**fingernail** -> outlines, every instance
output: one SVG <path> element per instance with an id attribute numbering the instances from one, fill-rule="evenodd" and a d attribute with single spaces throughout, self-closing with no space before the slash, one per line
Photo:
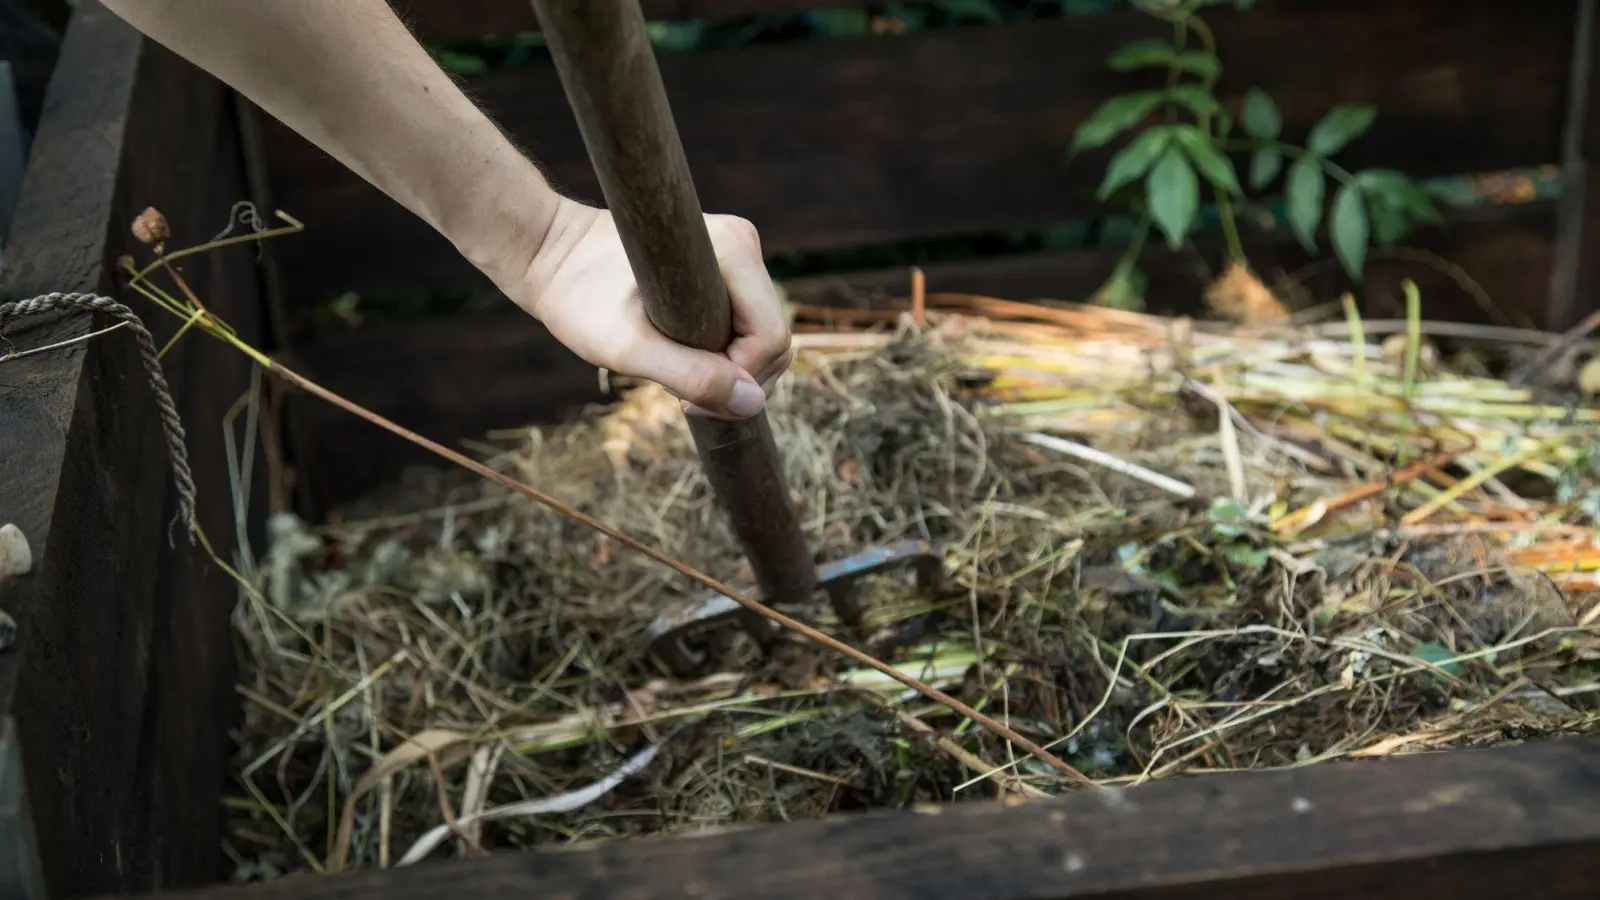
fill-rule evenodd
<path id="1" fill-rule="evenodd" d="M 736 382 L 728 402 L 728 411 L 732 414 L 741 418 L 755 415 L 761 410 L 765 402 L 765 394 L 758 384 L 740 379 Z"/>

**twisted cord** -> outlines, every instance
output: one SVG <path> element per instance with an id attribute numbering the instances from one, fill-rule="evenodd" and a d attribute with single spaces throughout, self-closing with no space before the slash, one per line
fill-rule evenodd
<path id="1" fill-rule="evenodd" d="M 49 293 L 21 301 L 0 304 L 0 332 L 13 320 L 63 309 L 80 309 L 104 313 L 124 322 L 137 341 L 142 364 L 157 405 L 179 497 L 179 518 L 188 530 L 191 543 L 195 541 L 196 526 L 195 519 L 196 492 L 186 450 L 184 429 L 162 369 L 153 338 L 140 319 L 130 308 L 108 297 L 83 293 Z"/>

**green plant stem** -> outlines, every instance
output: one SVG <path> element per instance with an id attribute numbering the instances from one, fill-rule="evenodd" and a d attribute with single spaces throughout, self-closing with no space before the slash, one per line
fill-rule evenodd
<path id="1" fill-rule="evenodd" d="M 1141 252 L 1147 240 L 1152 223 L 1151 215 L 1147 212 L 1141 215 L 1133 239 L 1119 260 L 1114 272 L 1119 272 L 1132 266 Z"/>
<path id="2" fill-rule="evenodd" d="M 1199 16 L 1191 14 L 1186 18 L 1204 50 L 1214 56 L 1218 55 L 1217 50 L 1217 45 L 1214 34 Z M 1211 84 L 1214 80 L 1208 79 L 1206 83 Z"/>
<path id="3" fill-rule="evenodd" d="M 1132 267 L 1140 254 L 1147 239 L 1153 221 L 1147 212 L 1142 214 L 1137 225 L 1134 237 L 1116 264 L 1111 275 L 1098 286 L 1095 292 L 1095 296 L 1103 295 L 1107 288 L 1117 278 Z"/>
<path id="4" fill-rule="evenodd" d="M 1231 201 L 1226 190 L 1213 184 L 1220 221 L 1226 244 L 1230 263 L 1243 263 L 1246 258 L 1235 219 Z"/>
<path id="5" fill-rule="evenodd" d="M 1224 188 L 1212 184 L 1230 263 L 1238 263 L 1246 260 L 1231 200 Z M 1188 33 L 1191 29 L 1204 50 L 1213 56 L 1217 56 L 1217 46 L 1214 34 L 1199 16 L 1186 11 L 1178 15 L 1161 17 L 1170 20 L 1174 27 L 1174 45 L 1181 52 L 1187 41 Z M 1213 121 L 1210 114 L 1197 114 L 1197 126 L 1201 132 L 1211 138 Z M 1174 63 L 1168 67 L 1167 87 L 1169 91 L 1177 85 L 1182 73 Z M 1201 84 L 1209 91 L 1214 88 L 1216 77 L 1201 78 Z M 1175 116 L 1175 109 L 1168 108 L 1169 123 Z"/>
<path id="6" fill-rule="evenodd" d="M 1170 20 L 1174 28 L 1173 44 L 1176 52 L 1181 53 L 1187 42 L 1187 19 L 1183 17 L 1175 17 Z M 1169 94 L 1177 85 L 1183 74 L 1175 62 L 1168 65 L 1166 84 L 1166 90 Z M 1166 103 L 1166 117 L 1169 124 L 1176 123 L 1177 109 L 1175 105 L 1169 99 Z"/>

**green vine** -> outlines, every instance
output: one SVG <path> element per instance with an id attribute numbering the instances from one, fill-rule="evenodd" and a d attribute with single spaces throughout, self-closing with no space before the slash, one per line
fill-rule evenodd
<path id="1" fill-rule="evenodd" d="M 1076 130 L 1069 154 L 1074 156 L 1131 135 L 1109 162 L 1096 195 L 1102 202 L 1123 199 L 1139 214 L 1135 238 L 1100 291 L 1103 302 L 1126 306 L 1139 292 L 1136 262 L 1152 226 L 1160 231 L 1170 249 L 1177 250 L 1191 239 L 1199 219 L 1202 182 L 1214 197 L 1230 263 L 1248 265 L 1236 221 L 1235 202 L 1248 200 L 1230 153 L 1249 154 L 1246 182 L 1253 193 L 1263 193 L 1281 178 L 1289 228 L 1308 253 L 1318 253 L 1317 234 L 1325 219 L 1334 256 L 1354 281 L 1361 279 L 1369 247 L 1393 245 L 1422 223 L 1441 225 L 1443 220 L 1428 194 L 1410 178 L 1392 169 L 1372 168 L 1352 173 L 1331 158 L 1370 130 L 1376 118 L 1376 108 L 1365 103 L 1335 106 L 1311 127 L 1302 146 L 1283 140 L 1281 111 L 1268 93 L 1253 87 L 1244 95 L 1239 114 L 1240 137 L 1233 137 L 1234 120 L 1214 90 L 1224 71 L 1213 32 L 1197 12 L 1203 7 L 1226 4 L 1247 11 L 1256 0 L 1130 0 L 1133 6 L 1170 26 L 1171 39 L 1144 38 L 1117 49 L 1107 59 L 1109 69 L 1126 73 L 1164 68 L 1167 77 L 1161 89 L 1129 92 L 1108 99 Z"/>

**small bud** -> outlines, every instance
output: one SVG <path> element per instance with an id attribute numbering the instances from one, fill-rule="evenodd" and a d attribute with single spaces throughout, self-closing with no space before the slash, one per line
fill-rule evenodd
<path id="1" fill-rule="evenodd" d="M 1410 343 L 1405 334 L 1394 334 L 1385 339 L 1380 346 L 1382 357 L 1392 364 L 1403 365 Z M 1437 347 L 1425 337 L 1419 340 L 1418 349 L 1418 368 L 1423 371 L 1437 370 L 1441 357 Z"/>
<path id="2" fill-rule="evenodd" d="M 28 574 L 32 570 L 33 562 L 31 551 L 27 541 L 21 530 L 14 524 L 8 523 L 0 526 L 0 581 Z"/>
<path id="3" fill-rule="evenodd" d="M 147 207 L 134 221 L 132 227 L 132 234 L 142 243 L 160 248 L 170 236 L 170 229 L 166 219 L 160 212 L 152 207 Z"/>
<path id="4" fill-rule="evenodd" d="M 1600 395 L 1600 355 L 1589 360 L 1580 370 L 1577 381 L 1579 389 L 1585 394 L 1591 396 Z"/>

